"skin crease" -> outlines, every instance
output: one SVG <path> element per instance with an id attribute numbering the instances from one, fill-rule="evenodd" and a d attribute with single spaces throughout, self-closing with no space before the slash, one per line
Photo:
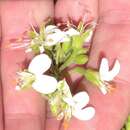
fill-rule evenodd
<path id="1" fill-rule="evenodd" d="M 0 130 L 3 130 L 3 99 L 2 88 L 2 84 L 0 79 Z M 0 27 L 0 42 L 1 40 L 1 26 Z M 0 24 L 1 25 L 1 21 Z M 0 77 L 1 77 L 1 76 L 0 75 Z"/>
<path id="2" fill-rule="evenodd" d="M 99 0 L 99 5 L 97 0 L 79 0 L 65 0 L 59 0 L 56 5 L 55 10 L 55 17 L 59 18 L 66 21 L 68 16 L 74 20 L 78 20 L 82 15 L 84 23 L 94 19 L 94 20 L 99 17 L 98 24 L 94 36 L 92 49 L 90 55 L 91 59 L 88 65 L 89 67 L 98 68 L 100 57 L 100 52 L 103 52 L 108 59 L 109 57 L 110 65 L 112 65 L 115 58 L 118 58 L 120 61 L 122 70 L 121 71 L 118 78 L 121 78 L 122 80 L 117 80 L 117 88 L 113 93 L 103 96 L 99 91 L 99 90 L 84 80 L 80 84 L 77 91 L 86 89 L 90 96 L 90 103 L 95 107 L 96 111 L 96 115 L 92 120 L 83 122 L 73 118 L 70 123 L 70 126 L 68 130 L 109 130 L 120 130 L 126 117 L 129 112 L 129 102 L 130 98 L 129 94 L 130 90 L 129 83 L 123 81 L 129 81 L 129 63 L 128 59 L 129 51 L 129 42 L 128 44 L 129 38 L 129 26 L 127 21 L 125 21 L 128 13 L 129 5 L 130 4 L 129 0 L 118 0 L 114 5 L 112 0 Z M 21 1 L 22 2 L 14 1 L 13 4 L 9 1 L 0 3 L 2 28 L 2 55 L 1 59 L 2 63 L 1 65 L 2 69 L 2 84 L 4 97 L 5 125 L 5 130 L 14 130 L 18 128 L 21 130 L 44 130 L 45 125 L 47 130 L 58 130 L 61 122 L 54 120 L 48 112 L 47 118 L 48 117 L 50 118 L 46 120 L 46 125 L 44 124 L 45 112 L 45 104 L 41 97 L 36 93 L 32 90 L 24 92 L 16 92 L 14 89 L 15 85 L 12 81 L 13 77 L 15 77 L 15 73 L 20 67 L 16 64 L 22 62 L 25 58 L 24 49 L 14 50 L 10 50 L 5 47 L 8 45 L 7 39 L 13 38 L 18 36 L 30 27 L 29 26 L 30 20 L 33 24 L 37 23 L 39 25 L 45 18 L 49 16 L 53 16 L 54 8 L 52 0 L 39 0 L 38 2 L 34 1 L 29 2 Z M 118 11 L 128 7 L 125 12 L 124 17 L 119 18 L 120 14 L 123 14 L 123 11 Z M 72 79 L 75 80 L 77 76 L 72 75 Z M 119 10 L 112 13 L 108 10 Z M 29 17 L 33 11 L 34 17 Z M 7 10 L 11 8 L 11 12 Z M 125 45 L 121 42 L 124 42 L 126 46 L 122 46 Z M 108 11 L 110 13 L 103 13 Z M 97 13 L 99 9 L 99 15 Z"/>

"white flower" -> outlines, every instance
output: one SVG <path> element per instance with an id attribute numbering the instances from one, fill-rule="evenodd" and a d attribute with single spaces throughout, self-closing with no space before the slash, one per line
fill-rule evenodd
<path id="1" fill-rule="evenodd" d="M 48 25 L 45 29 L 46 38 L 45 43 L 46 45 L 51 46 L 56 44 L 60 42 L 64 42 L 69 40 L 67 36 L 64 31 L 61 31 L 60 28 L 59 30 L 57 26 L 52 25 Z"/>
<path id="2" fill-rule="evenodd" d="M 66 35 L 63 31 L 57 31 L 57 32 L 47 35 L 45 44 L 49 46 L 51 46 L 61 42 L 64 42 L 69 40 Z"/>
<path id="3" fill-rule="evenodd" d="M 55 31 L 59 28 L 57 26 L 53 25 L 49 25 L 45 27 L 45 33 L 48 34 L 53 32 L 57 32 Z"/>
<path id="4" fill-rule="evenodd" d="M 41 54 L 37 56 L 33 58 L 33 59 L 29 65 L 28 70 L 30 72 L 34 74 L 35 74 L 36 78 L 37 79 L 33 82 L 32 87 L 33 88 L 37 91 L 44 94 L 48 94 L 54 92 L 56 90 L 57 86 L 57 81 L 54 77 L 43 74 L 44 73 L 50 68 L 51 64 L 51 59 L 45 54 Z"/>
<path id="5" fill-rule="evenodd" d="M 99 72 L 100 78 L 102 82 L 103 82 L 99 88 L 100 88 L 104 95 L 105 94 L 106 94 L 109 88 L 108 89 L 109 83 L 107 82 L 111 81 L 116 77 L 120 70 L 120 64 L 118 60 L 116 60 L 112 69 L 110 71 L 109 69 L 108 60 L 105 58 L 103 58 L 100 65 Z"/>
<path id="6" fill-rule="evenodd" d="M 64 33 L 66 34 L 71 37 L 71 36 L 76 35 L 80 35 L 80 31 L 79 33 L 76 29 L 72 28 L 70 28 Z"/>
<path id="7" fill-rule="evenodd" d="M 95 114 L 95 109 L 92 107 L 86 107 L 86 105 L 87 105 L 89 101 L 89 97 L 87 93 L 85 92 L 80 92 L 78 93 L 72 97 L 72 96 L 65 98 L 64 97 L 64 101 L 70 105 L 70 107 L 71 105 L 73 109 L 72 110 L 72 115 L 77 118 L 81 120 L 90 120 Z M 66 84 L 67 86 L 67 83 Z"/>

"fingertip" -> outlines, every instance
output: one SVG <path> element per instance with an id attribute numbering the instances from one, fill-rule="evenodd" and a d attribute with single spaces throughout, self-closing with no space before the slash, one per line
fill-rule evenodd
<path id="1" fill-rule="evenodd" d="M 76 1 L 70 0 L 65 0 L 67 1 L 62 0 L 58 0 L 55 7 L 55 17 L 57 22 L 72 20 L 77 22 L 81 20 L 86 23 L 86 22 L 93 21 L 97 20 L 98 16 L 98 1 L 96 0 L 90 0 L 92 1 L 86 0 L 74 0 Z"/>

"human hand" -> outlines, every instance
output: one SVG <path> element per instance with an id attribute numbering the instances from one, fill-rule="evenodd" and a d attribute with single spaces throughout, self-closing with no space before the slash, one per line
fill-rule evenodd
<path id="1" fill-rule="evenodd" d="M 25 1 L 18 2 L 3 2 L 1 5 L 2 39 L 2 69 L 4 100 L 5 122 L 5 129 L 13 130 L 19 128 L 19 130 L 38 130 L 44 130 L 42 129 L 51 130 L 59 130 L 59 122 L 52 118 L 46 120 L 45 113 L 45 103 L 40 95 L 31 90 L 24 92 L 16 92 L 14 89 L 14 85 L 12 81 L 15 76 L 15 72 L 19 69 L 19 65 L 24 61 L 25 57 L 24 50 L 22 49 L 16 51 L 7 49 L 6 47 L 7 43 L 7 39 L 10 39 L 18 36 L 26 30 L 29 26 L 29 21 L 40 24 L 45 18 L 49 16 L 53 16 L 54 8 L 52 0 L 47 1 L 45 0 L 40 3 L 41 7 L 39 7 L 39 2 L 33 1 L 29 2 Z M 73 129 L 77 130 L 81 129 L 100 130 L 104 129 L 111 130 L 119 130 L 127 116 L 129 109 L 129 83 L 127 83 L 129 80 L 129 76 L 128 70 L 129 63 L 127 59 L 129 52 L 127 49 L 129 48 L 128 42 L 129 26 L 123 18 L 121 19 L 118 17 L 107 16 L 106 12 L 107 23 L 102 17 L 100 20 L 94 35 L 93 44 L 90 57 L 91 57 L 88 66 L 96 68 L 98 67 L 98 61 L 100 57 L 100 53 L 103 52 L 105 56 L 109 58 L 111 65 L 115 58 L 119 59 L 121 63 L 121 68 L 123 68 L 118 78 L 122 79 L 121 81 L 117 80 L 117 87 L 115 91 L 111 94 L 104 96 L 95 88 L 85 81 L 82 81 L 78 88 L 81 89 L 86 89 L 90 95 L 90 100 L 91 104 L 95 107 L 96 111 L 96 115 L 92 120 L 84 122 L 74 119 L 72 119 L 69 130 Z M 82 5 L 78 9 L 82 9 L 80 13 L 74 5 L 79 6 L 77 1 L 70 0 L 62 1 L 58 0 L 55 10 L 56 12 L 55 14 L 57 18 L 61 16 L 65 20 L 68 20 L 64 18 L 68 16 L 68 10 L 69 12 L 69 17 L 73 20 L 78 20 L 82 16 L 87 15 L 82 19 L 86 22 L 94 19 L 98 17 L 97 12 L 97 0 L 89 2 L 86 1 L 80 2 L 91 12 L 88 16 L 88 13 L 84 13 L 84 9 Z M 100 1 L 99 7 L 101 8 L 100 15 L 107 10 L 112 7 L 112 9 L 117 10 L 111 6 L 112 2 L 106 3 L 108 2 Z M 31 17 L 31 20 L 28 16 L 30 12 L 34 14 L 34 18 Z M 123 32 L 118 32 L 120 24 Z M 122 37 L 115 40 L 113 37 L 117 37 L 118 35 Z M 125 41 L 126 47 L 123 46 L 123 41 Z M 120 15 L 120 11 L 116 13 L 116 15 Z M 63 5 L 68 8 L 63 9 Z M 118 47 L 114 44 L 118 42 Z M 6 9 L 12 9 L 11 12 Z M 104 31 L 104 29 L 107 34 L 107 38 Z M 116 22 L 114 26 L 112 22 Z M 121 7 L 121 4 L 118 9 L 118 11 Z M 11 7 L 15 5 L 15 8 Z M 105 50 L 107 46 L 108 50 Z M 123 80 L 126 80 L 126 82 L 122 81 Z M 104 7 L 101 5 L 106 5 Z M 128 64 L 126 67 L 125 64 Z M 124 5 L 122 8 L 126 6 Z"/>

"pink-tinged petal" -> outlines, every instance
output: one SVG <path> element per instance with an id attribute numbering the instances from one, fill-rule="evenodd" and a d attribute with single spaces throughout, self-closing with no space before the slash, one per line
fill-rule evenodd
<path id="1" fill-rule="evenodd" d="M 51 59 L 45 54 L 42 54 L 35 56 L 32 60 L 30 64 L 29 63 L 28 71 L 37 75 L 38 74 L 42 74 L 48 70 L 50 68 L 51 64 Z"/>
<path id="2" fill-rule="evenodd" d="M 77 93 L 77 94 L 73 96 L 73 99 L 76 104 L 75 105 L 76 108 L 81 109 L 87 105 L 89 101 L 89 97 L 87 93 L 88 92 L 81 92 Z"/>
<path id="3" fill-rule="evenodd" d="M 99 70 L 99 73 L 102 80 L 108 81 L 108 77 L 109 79 L 108 75 L 109 69 L 108 60 L 106 58 L 102 58 Z"/>
<path id="4" fill-rule="evenodd" d="M 73 116 L 79 119 L 80 120 L 89 120 L 93 118 L 95 114 L 95 109 L 92 107 L 87 107 L 87 108 L 80 110 L 82 109 L 78 109 L 73 112 Z"/>
<path id="5" fill-rule="evenodd" d="M 113 80 L 115 76 L 117 76 L 120 70 L 120 64 L 118 60 L 116 60 L 114 65 L 111 71 L 109 71 L 109 74 L 110 80 Z"/>
<path id="6" fill-rule="evenodd" d="M 39 75 L 36 77 L 36 81 L 32 84 L 32 88 L 39 92 L 44 94 L 48 94 L 54 92 L 57 88 L 57 80 L 53 77 L 45 75 Z"/>

